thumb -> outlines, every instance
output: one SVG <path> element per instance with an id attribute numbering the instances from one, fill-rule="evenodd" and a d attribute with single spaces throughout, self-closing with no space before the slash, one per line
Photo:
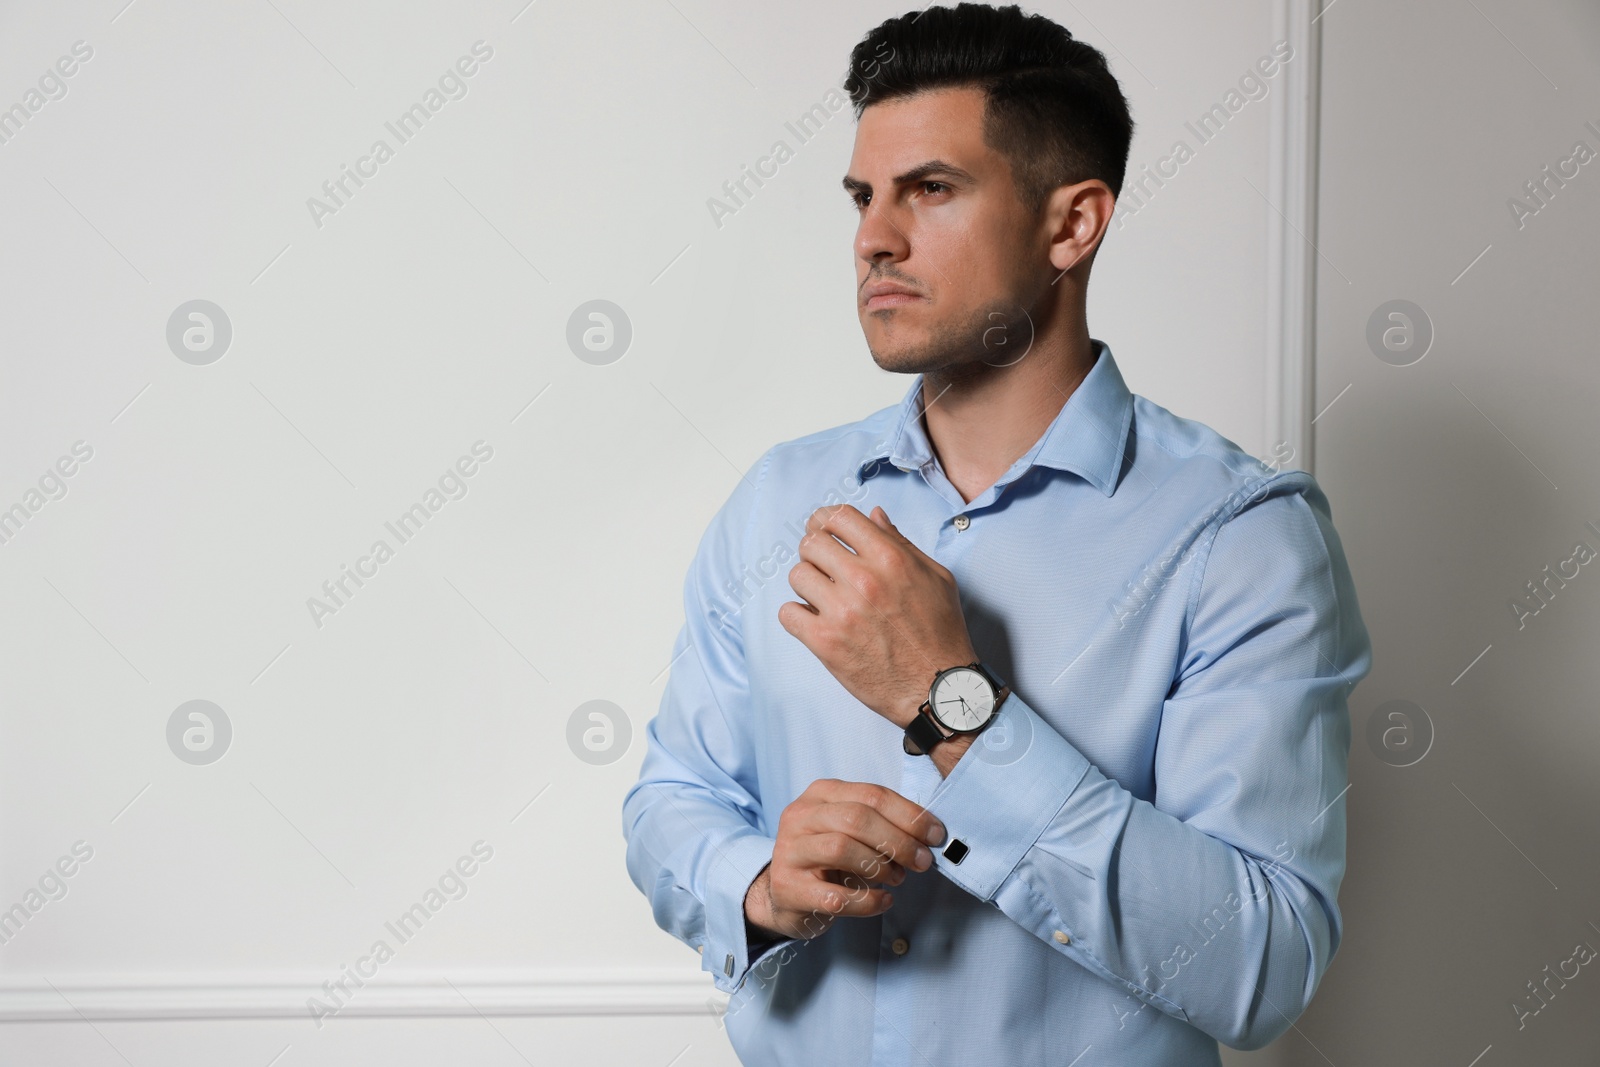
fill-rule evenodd
<path id="1" fill-rule="evenodd" d="M 871 518 L 882 529 L 904 543 L 911 544 L 910 539 L 905 537 L 892 522 L 884 509 L 880 506 L 875 506 L 871 514 Z"/>

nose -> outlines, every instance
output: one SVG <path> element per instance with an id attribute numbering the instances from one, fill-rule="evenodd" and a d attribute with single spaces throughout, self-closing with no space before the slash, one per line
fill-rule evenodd
<path id="1" fill-rule="evenodd" d="M 909 240 L 899 220 L 893 217 L 890 210 L 874 199 L 861 214 L 854 243 L 855 251 L 859 258 L 869 265 L 880 260 L 903 261 L 909 254 Z"/>

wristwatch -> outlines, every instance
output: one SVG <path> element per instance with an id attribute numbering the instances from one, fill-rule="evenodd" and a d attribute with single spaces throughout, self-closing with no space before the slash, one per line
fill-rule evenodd
<path id="1" fill-rule="evenodd" d="M 994 669 L 982 661 L 938 670 L 930 686 L 928 699 L 920 705 L 916 716 L 906 728 L 902 747 L 908 755 L 927 755 L 939 743 L 957 735 L 978 734 L 992 722 L 1010 688 Z"/>

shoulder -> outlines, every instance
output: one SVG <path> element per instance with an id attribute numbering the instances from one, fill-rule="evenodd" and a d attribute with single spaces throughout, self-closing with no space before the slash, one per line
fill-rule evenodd
<path id="1" fill-rule="evenodd" d="M 1370 667 L 1370 646 L 1356 596 L 1354 580 L 1323 489 L 1308 471 L 1288 465 L 1294 457 L 1280 448 L 1268 464 L 1206 425 L 1180 416 L 1137 396 L 1131 438 L 1157 483 L 1153 493 L 1177 496 L 1181 485 L 1188 524 L 1184 541 L 1197 560 L 1188 584 L 1185 649 L 1179 677 L 1188 677 L 1248 635 L 1263 633 L 1282 624 L 1281 633 L 1300 651 L 1283 655 L 1312 657 L 1321 669 L 1338 663 L 1352 682 Z"/>
<path id="2" fill-rule="evenodd" d="M 1161 491 L 1179 490 L 1191 508 L 1198 510 L 1194 518 L 1212 536 L 1224 525 L 1271 501 L 1279 502 L 1264 509 L 1279 522 L 1303 523 L 1313 510 L 1326 518 L 1331 515 L 1327 499 L 1311 473 L 1292 465 L 1296 457 L 1286 443 L 1274 447 L 1270 462 L 1257 458 L 1205 423 L 1178 415 L 1143 396 L 1134 395 L 1130 443 L 1136 458 L 1128 476 L 1150 480 Z"/>

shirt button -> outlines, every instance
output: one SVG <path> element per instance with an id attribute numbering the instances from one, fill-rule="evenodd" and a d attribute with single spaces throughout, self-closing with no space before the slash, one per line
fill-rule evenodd
<path id="1" fill-rule="evenodd" d="M 965 514 L 956 515 L 953 521 L 955 528 L 959 531 L 964 531 L 970 526 L 970 518 Z"/>
<path id="2" fill-rule="evenodd" d="M 909 950 L 909 941 L 904 937 L 894 939 L 890 946 L 893 953 L 898 956 L 904 956 Z"/>
<path id="3" fill-rule="evenodd" d="M 1053 933 L 1054 940 L 1063 945 L 1070 943 L 1070 936 L 1063 931 L 1058 930 Z"/>

